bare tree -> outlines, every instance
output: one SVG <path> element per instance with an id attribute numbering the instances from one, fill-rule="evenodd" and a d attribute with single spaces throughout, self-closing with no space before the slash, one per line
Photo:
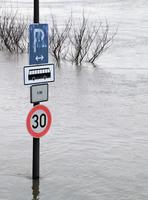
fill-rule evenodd
<path id="1" fill-rule="evenodd" d="M 60 29 L 58 26 L 56 21 L 54 17 L 52 15 L 52 25 L 50 30 L 49 39 L 49 47 L 51 55 L 54 57 L 59 67 L 60 65 L 60 61 L 62 57 L 65 57 L 65 52 L 67 47 L 66 43 L 67 37 L 68 39 L 69 32 L 71 28 L 71 19 L 72 19 L 71 17 L 65 22 L 64 27 Z"/>
<path id="2" fill-rule="evenodd" d="M 90 44 L 91 41 L 90 41 L 87 24 L 87 19 L 86 19 L 83 14 L 82 22 L 81 20 L 80 25 L 81 26 L 77 27 L 73 26 L 71 33 L 69 36 L 69 38 L 71 45 L 71 53 L 70 51 L 71 61 L 73 62 L 77 65 L 81 64 L 85 56 L 87 51 L 88 51 Z"/>
<path id="3" fill-rule="evenodd" d="M 94 37 L 93 43 L 91 47 L 90 54 L 87 59 L 88 59 L 87 61 L 91 63 L 94 63 L 97 58 L 98 58 L 110 47 L 117 32 L 116 30 L 115 32 L 111 34 L 109 33 L 110 29 L 110 27 L 107 21 L 106 20 L 106 24 L 104 26 L 101 24 L 99 25 L 101 25 L 99 29 L 99 31 L 98 29 L 95 35 L 95 39 Z"/>
<path id="4" fill-rule="evenodd" d="M 83 13 L 82 20 L 81 18 L 80 23 L 78 27 L 73 26 L 72 29 L 69 39 L 71 44 L 70 55 L 71 59 L 69 59 L 77 65 L 82 65 L 80 64 L 84 61 L 87 61 L 93 63 L 94 63 L 97 58 L 106 50 L 108 49 L 111 44 L 116 33 L 113 33 L 113 34 L 109 36 L 110 27 L 106 20 L 106 22 L 104 26 L 100 19 L 97 24 L 95 22 L 94 24 L 89 22 L 88 18 L 85 17 Z"/>
<path id="5" fill-rule="evenodd" d="M 10 52 L 12 53 L 15 52 L 21 52 L 21 53 L 25 51 L 26 50 L 25 33 L 27 29 L 27 25 L 25 22 L 24 18 L 21 17 L 21 15 L 19 19 L 16 11 L 15 13 L 2 12 L 2 14 L 0 18 L 0 33 L 1 45 L 1 49 L 6 49 Z"/>

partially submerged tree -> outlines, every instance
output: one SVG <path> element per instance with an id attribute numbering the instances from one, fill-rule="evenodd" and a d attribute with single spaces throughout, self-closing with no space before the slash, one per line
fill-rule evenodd
<path id="1" fill-rule="evenodd" d="M 73 62 L 77 65 L 81 64 L 81 63 L 83 60 L 89 48 L 90 39 L 87 37 L 89 37 L 88 32 L 87 23 L 87 19 L 83 16 L 82 22 L 81 23 L 79 27 L 77 28 L 73 26 L 72 29 L 70 36 L 69 34 L 69 38 L 71 45 L 71 53 L 70 51 L 71 61 Z"/>
<path id="2" fill-rule="evenodd" d="M 71 18 L 67 19 L 69 20 L 65 22 L 64 26 L 60 29 L 57 24 L 56 20 L 52 15 L 52 24 L 50 29 L 49 40 L 49 49 L 51 54 L 55 59 L 59 67 L 60 65 L 60 61 L 62 57 L 65 57 L 65 52 L 67 48 L 66 40 L 67 40 L 69 33 L 69 32 L 71 28 Z"/>
<path id="3" fill-rule="evenodd" d="M 88 62 L 93 63 L 94 63 L 96 59 L 97 59 L 110 47 L 117 32 L 116 30 L 114 33 L 110 33 L 109 30 L 110 32 L 110 27 L 107 21 L 106 20 L 106 24 L 103 26 L 101 23 L 99 28 L 95 33 L 95 38 L 94 36 L 93 41 L 91 47 L 90 53 L 87 59 Z"/>
<path id="4" fill-rule="evenodd" d="M 71 44 L 71 49 L 70 53 L 71 61 L 75 63 L 77 65 L 81 65 L 82 62 L 85 61 L 92 63 L 94 63 L 97 58 L 105 51 L 108 49 L 112 42 L 116 33 L 116 32 L 110 35 L 109 30 L 110 32 L 110 27 L 106 20 L 105 26 L 100 20 L 97 25 L 92 23 L 90 25 L 88 18 L 85 17 L 83 13 L 82 20 L 81 18 L 80 23 L 77 27 L 73 26 L 71 32 L 69 39 Z"/>
<path id="5" fill-rule="evenodd" d="M 20 16 L 19 18 L 17 12 L 15 13 L 11 12 L 2 12 L 2 14 L 0 17 L 0 35 L 1 45 L 1 49 L 7 49 L 10 53 L 16 52 L 18 53 L 19 52 L 23 53 L 26 49 L 26 42 L 25 33 L 27 29 L 27 23 L 25 23 L 25 19 Z"/>

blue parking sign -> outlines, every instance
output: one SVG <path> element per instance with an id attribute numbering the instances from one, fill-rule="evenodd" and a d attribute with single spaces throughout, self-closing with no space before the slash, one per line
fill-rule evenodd
<path id="1" fill-rule="evenodd" d="M 31 24 L 29 27 L 29 65 L 38 64 L 43 64 L 48 63 L 48 24 Z"/>

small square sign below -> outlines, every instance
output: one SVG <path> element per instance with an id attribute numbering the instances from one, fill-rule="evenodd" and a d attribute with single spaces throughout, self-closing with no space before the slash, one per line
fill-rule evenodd
<path id="1" fill-rule="evenodd" d="M 39 85 L 34 85 L 30 87 L 30 97 L 31 99 L 30 98 L 31 103 L 41 102 L 46 101 L 48 101 L 48 84 L 41 84 Z"/>

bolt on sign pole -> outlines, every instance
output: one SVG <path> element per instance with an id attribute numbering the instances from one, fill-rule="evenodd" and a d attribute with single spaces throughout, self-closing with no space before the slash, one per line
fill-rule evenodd
<path id="1" fill-rule="evenodd" d="M 33 162 L 32 166 L 33 164 L 32 171 L 32 178 L 35 179 L 39 179 L 40 173 L 40 139 L 38 138 L 33 138 Z M 39 0 L 34 0 L 34 20 L 33 18 L 34 23 L 39 23 Z M 40 103 L 34 103 L 33 106 L 35 106 L 39 104 Z"/>

